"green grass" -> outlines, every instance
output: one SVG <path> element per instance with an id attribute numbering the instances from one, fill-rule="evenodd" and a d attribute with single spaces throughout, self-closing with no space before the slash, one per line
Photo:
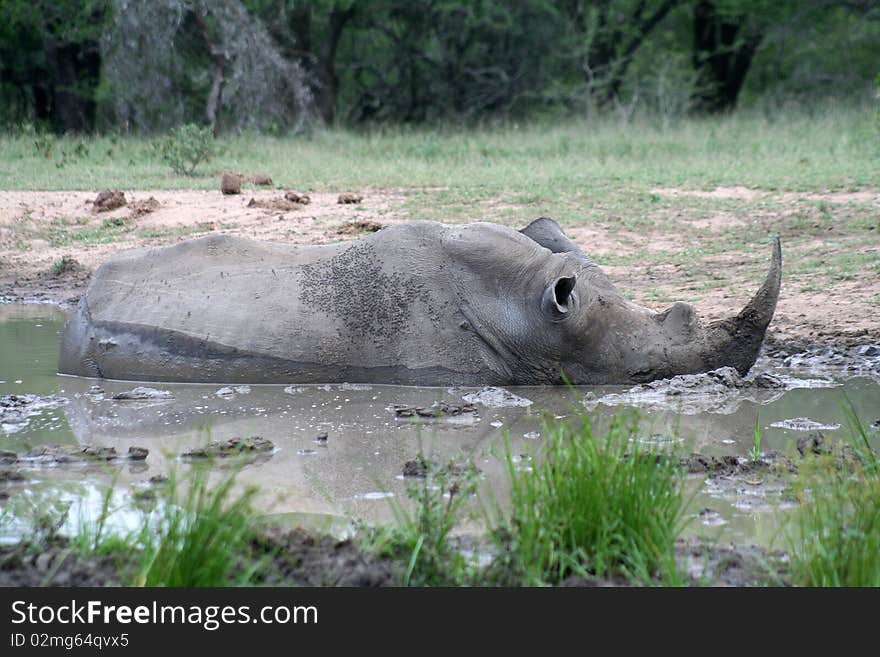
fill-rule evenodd
<path id="1" fill-rule="evenodd" d="M 564 220 L 582 219 L 588 212 L 610 205 L 633 208 L 633 200 L 644 206 L 661 203 L 650 191 L 655 185 L 710 189 L 717 185 L 742 185 L 769 190 L 849 189 L 877 185 L 880 163 L 866 142 L 878 140 L 870 108 L 829 107 L 826 112 L 767 117 L 757 113 L 738 113 L 724 117 L 688 120 L 667 131 L 649 121 L 623 124 L 612 117 L 504 125 L 470 129 L 379 129 L 363 132 L 332 130 L 285 138 L 245 134 L 218 139 L 221 154 L 200 168 L 203 175 L 192 177 L 173 174 L 153 139 L 111 136 L 91 138 L 65 137 L 53 139 L 50 147 L 29 133 L 0 135 L 0 189 L 92 189 L 216 188 L 218 173 L 227 170 L 268 172 L 279 186 L 309 190 L 373 187 L 395 187 L 426 190 L 437 210 L 461 212 L 476 201 L 502 198 L 520 205 L 523 213 L 538 205 Z M 69 153 L 69 163 L 59 168 L 61 153 Z M 618 191 L 623 185 L 633 188 L 620 197 Z"/>
<path id="2" fill-rule="evenodd" d="M 641 583 L 679 584 L 682 580 L 675 561 L 674 542 L 683 527 L 684 502 L 682 472 L 675 459 L 642 451 L 637 440 L 630 442 L 630 437 L 638 435 L 636 418 L 613 417 L 604 433 L 595 431 L 589 417 L 581 416 L 579 428 L 571 420 L 546 422 L 542 433 L 544 446 L 532 469 L 519 470 L 508 446 L 505 460 L 511 484 L 510 508 L 495 534 L 503 568 L 526 585 L 557 584 L 570 575 L 607 577 L 622 576 Z"/>
<path id="3" fill-rule="evenodd" d="M 455 586 L 480 583 L 480 573 L 474 562 L 463 555 L 452 536 L 452 532 L 462 519 L 464 505 L 476 490 L 476 470 L 470 465 L 460 468 L 451 462 L 445 466 L 439 466 L 419 454 L 419 458 L 425 467 L 425 476 L 410 484 L 406 490 L 413 504 L 413 510 L 409 511 L 401 505 L 392 504 L 396 525 L 375 530 L 365 539 L 364 548 L 380 556 L 388 556 L 400 562 L 402 569 L 401 585 L 406 586 Z"/>
<path id="4" fill-rule="evenodd" d="M 850 416 L 852 444 L 857 457 L 850 467 L 841 467 L 838 459 L 819 459 L 810 472 L 803 468 L 797 483 L 801 505 L 784 532 L 790 559 L 791 580 L 796 584 L 806 586 L 880 587 L 880 463 L 868 443 L 867 430 L 852 412 Z"/>
<path id="5" fill-rule="evenodd" d="M 756 411 L 753 434 L 753 444 L 749 454 L 750 459 L 754 462 L 760 461 L 762 457 L 762 432 L 759 421 L 759 417 L 760 413 L 757 409 Z"/>
<path id="6" fill-rule="evenodd" d="M 155 513 L 148 515 L 137 540 L 141 547 L 142 561 L 134 583 L 138 586 L 197 587 L 230 585 L 233 569 L 246 550 L 254 529 L 254 513 L 251 507 L 251 501 L 256 491 L 250 488 L 240 495 L 233 495 L 235 476 L 227 476 L 218 484 L 212 487 L 208 485 L 208 471 L 204 468 L 195 468 L 190 473 L 190 481 L 182 488 L 173 473 L 164 496 L 165 503 L 158 506 Z M 253 573 L 247 570 L 237 583 L 246 584 Z M 179 494 L 183 499 L 176 503 Z"/>

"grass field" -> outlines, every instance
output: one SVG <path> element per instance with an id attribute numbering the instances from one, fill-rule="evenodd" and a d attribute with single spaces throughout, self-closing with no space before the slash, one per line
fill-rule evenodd
<path id="1" fill-rule="evenodd" d="M 446 188 L 443 200 L 469 202 L 502 197 L 518 204 L 547 204 L 565 219 L 570 202 L 577 208 L 598 201 L 609 203 L 608 189 L 646 193 L 644 203 L 652 203 L 648 190 L 653 187 L 705 188 L 739 185 L 773 191 L 852 190 L 876 185 L 880 176 L 880 128 L 873 109 L 827 108 L 819 113 L 773 117 L 748 114 L 683 122 L 665 131 L 649 123 L 624 124 L 611 118 L 507 125 L 477 129 L 377 129 L 369 132 L 317 131 L 307 135 L 283 138 L 247 134 L 219 139 L 221 154 L 189 177 L 172 174 L 150 139 L 125 137 L 58 138 L 26 132 L 0 137 L 0 189 L 54 190 L 214 188 L 217 173 L 226 170 L 261 171 L 270 174 L 279 186 L 313 190 L 358 187 Z"/>

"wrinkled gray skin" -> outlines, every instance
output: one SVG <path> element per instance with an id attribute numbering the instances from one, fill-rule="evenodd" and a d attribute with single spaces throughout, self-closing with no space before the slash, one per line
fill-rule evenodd
<path id="1" fill-rule="evenodd" d="M 759 292 L 738 316 L 702 327 L 691 306 L 678 302 L 660 314 L 627 301 L 599 268 L 550 220 L 542 217 L 521 231 L 490 223 L 448 225 L 432 222 L 413 222 L 387 228 L 357 241 L 315 246 L 265 243 L 220 234 L 161 248 L 123 252 L 99 268 L 64 332 L 60 361 L 61 373 L 126 380 L 210 382 L 366 382 L 422 385 L 477 384 L 507 385 L 629 383 L 732 366 L 744 375 L 754 363 L 776 305 L 781 279 L 781 247 L 775 242 L 771 269 Z"/>

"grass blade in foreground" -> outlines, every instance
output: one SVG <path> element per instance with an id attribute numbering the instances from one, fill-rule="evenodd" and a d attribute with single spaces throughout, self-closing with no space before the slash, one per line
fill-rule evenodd
<path id="1" fill-rule="evenodd" d="M 508 443 L 506 463 L 511 482 L 511 505 L 507 527 L 497 535 L 501 552 L 508 562 L 505 566 L 526 585 L 558 583 L 572 575 L 605 577 L 623 576 L 643 583 L 658 582 L 673 584 L 682 582 L 675 561 L 674 542 L 681 528 L 684 504 L 681 472 L 676 459 L 641 451 L 637 439 L 637 421 L 633 418 L 613 417 L 605 434 L 595 434 L 590 418 L 583 416 L 576 420 L 546 422 L 543 433 L 545 440 L 544 449 L 529 472 L 516 469 Z"/>
<path id="2" fill-rule="evenodd" d="M 213 488 L 209 488 L 207 468 L 193 468 L 187 488 L 179 491 L 177 478 L 172 475 L 166 497 L 168 503 L 161 505 L 157 518 L 147 518 L 139 540 L 143 543 L 143 563 L 136 585 L 185 587 L 202 586 L 229 586 L 233 567 L 245 551 L 253 529 L 253 515 L 250 504 L 255 491 L 251 489 L 238 496 L 232 497 L 235 476 L 227 476 Z M 181 505 L 173 504 L 178 492 L 185 496 Z"/>
<path id="3" fill-rule="evenodd" d="M 803 472 L 798 482 L 801 507 L 795 514 L 785 535 L 791 562 L 791 579 L 796 584 L 806 586 L 880 586 L 880 466 L 867 440 L 867 432 L 850 407 L 851 443 L 857 458 L 850 462 L 851 467 L 841 467 L 840 458 L 817 459 L 812 472 Z"/>

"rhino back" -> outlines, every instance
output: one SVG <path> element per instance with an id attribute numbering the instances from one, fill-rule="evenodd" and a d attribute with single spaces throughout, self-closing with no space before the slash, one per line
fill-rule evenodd
<path id="1" fill-rule="evenodd" d="M 398 383 L 421 383 L 439 378 L 464 381 L 486 376 L 477 343 L 469 347 L 456 325 L 457 304 L 442 281 L 442 255 L 436 252 L 436 234 L 443 226 L 420 222 L 355 242 L 313 246 L 270 244 L 220 234 L 159 249 L 139 250 L 121 254 L 98 269 L 74 321 L 90 326 L 89 347 L 76 357 L 84 365 L 71 373 L 126 379 L 212 381 L 271 381 L 386 380 Z M 77 341 L 66 336 L 64 344 Z"/>

